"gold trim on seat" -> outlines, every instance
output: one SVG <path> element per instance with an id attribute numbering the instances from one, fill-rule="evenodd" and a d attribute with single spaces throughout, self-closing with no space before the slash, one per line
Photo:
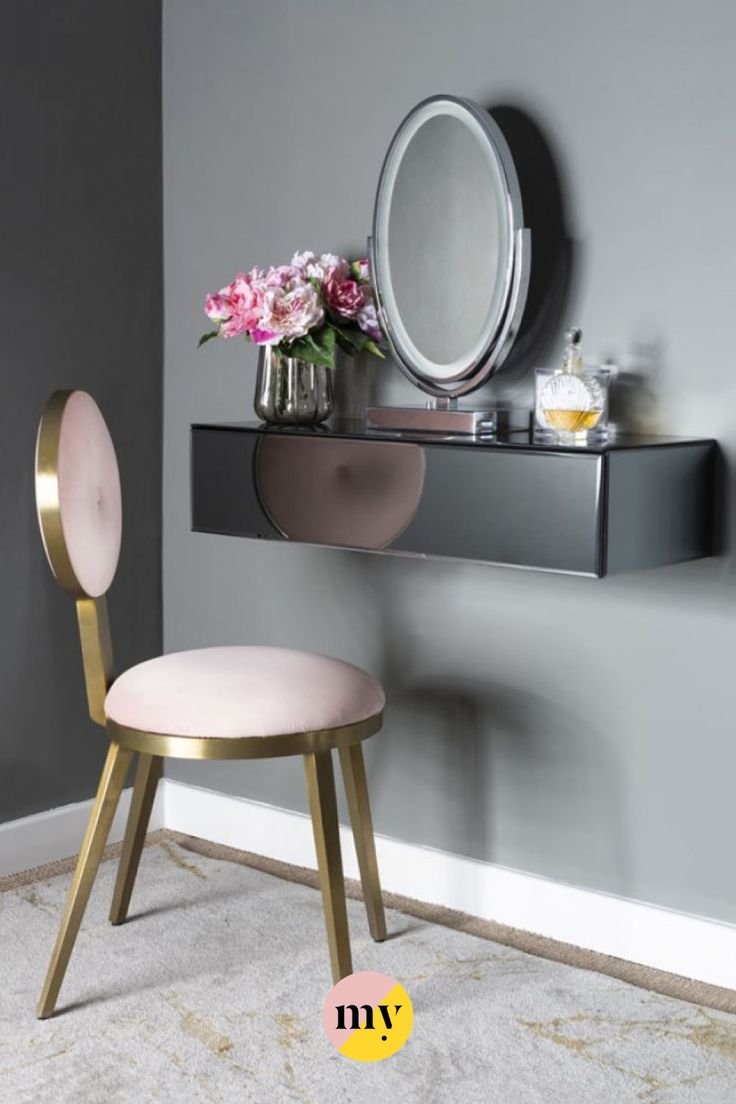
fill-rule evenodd
<path id="1" fill-rule="evenodd" d="M 145 754 L 166 757 L 198 760 L 247 759 L 280 757 L 297 754 L 313 754 L 353 745 L 371 736 L 381 728 L 383 714 L 379 713 L 354 724 L 328 729 L 299 733 L 249 737 L 197 737 L 148 732 L 124 726 L 108 718 L 107 727 L 110 737 L 122 747 Z"/>
<path id="2" fill-rule="evenodd" d="M 40 528 L 49 564 L 59 584 L 76 599 L 84 673 L 90 718 L 108 731 L 110 744 L 37 1011 L 40 1018 L 52 1016 L 128 771 L 137 752 L 138 764 L 110 915 L 113 925 L 125 922 L 164 758 L 212 760 L 303 756 L 321 887 L 332 976 L 335 983 L 352 971 L 338 822 L 332 750 L 339 751 L 371 935 L 377 941 L 387 937 L 361 742 L 382 728 L 382 712 L 349 725 L 314 731 L 243 737 L 199 737 L 143 731 L 121 725 L 104 714 L 105 697 L 114 680 L 113 657 L 105 595 L 89 596 L 75 575 L 64 538 L 58 480 L 58 453 L 65 407 L 73 391 L 57 391 L 50 397 L 40 423 L 36 453 L 36 496 Z"/>

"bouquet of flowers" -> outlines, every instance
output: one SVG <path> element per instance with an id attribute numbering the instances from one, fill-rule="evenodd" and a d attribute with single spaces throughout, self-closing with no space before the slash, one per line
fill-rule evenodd
<path id="1" fill-rule="evenodd" d="M 366 260 L 347 261 L 336 254 L 295 253 L 290 263 L 265 270 L 259 268 L 237 275 L 232 282 L 218 292 L 206 295 L 204 311 L 216 328 L 202 335 L 199 346 L 216 337 L 228 338 L 242 336 L 256 344 L 276 346 L 284 355 L 333 368 L 337 346 L 350 356 L 365 350 L 383 358 L 380 330 Z"/>

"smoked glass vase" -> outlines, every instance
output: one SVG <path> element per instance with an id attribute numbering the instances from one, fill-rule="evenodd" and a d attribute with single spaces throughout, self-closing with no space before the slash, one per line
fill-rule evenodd
<path id="1" fill-rule="evenodd" d="M 260 346 L 259 353 L 254 408 L 259 419 L 267 423 L 312 425 L 322 422 L 333 414 L 334 404 L 333 369 L 296 358 L 286 356 L 271 346 Z"/>

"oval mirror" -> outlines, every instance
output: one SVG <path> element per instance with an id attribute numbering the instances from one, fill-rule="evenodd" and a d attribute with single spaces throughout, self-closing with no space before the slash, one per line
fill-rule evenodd
<path id="1" fill-rule="evenodd" d="M 424 100 L 406 116 L 393 138 L 381 171 L 374 208 L 373 235 L 370 244 L 372 272 L 381 321 L 394 358 L 413 382 L 428 393 L 450 397 L 471 391 L 482 384 L 505 359 L 516 335 L 526 299 L 529 270 L 529 232 L 524 230 L 521 196 L 512 157 L 502 133 L 488 113 L 471 101 L 444 95 Z"/>

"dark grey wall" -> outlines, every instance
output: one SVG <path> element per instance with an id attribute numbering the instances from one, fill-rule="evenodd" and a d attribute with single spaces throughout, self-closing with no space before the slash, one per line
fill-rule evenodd
<path id="1" fill-rule="evenodd" d="M 0 5 L 0 127 L 2 150 L 0 181 L 0 559 L 2 610 L 0 623 L 0 821 L 92 796 L 105 750 L 104 735 L 88 720 L 73 602 L 60 591 L 47 568 L 37 530 L 33 493 L 33 461 L 36 426 L 47 395 L 58 387 L 87 388 L 99 401 L 119 450 L 125 512 L 121 566 L 109 598 L 114 640 L 121 667 L 155 653 L 161 644 L 160 567 L 162 332 L 160 60 L 160 3 L 156 0 L 36 0 L 32 3 Z"/>
<path id="2" fill-rule="evenodd" d="M 255 353 L 241 342 L 211 344 L 196 353 L 203 295 L 242 268 L 287 259 L 296 248 L 363 250 L 379 167 L 394 128 L 413 103 L 437 91 L 467 95 L 490 107 L 521 143 L 535 226 L 562 229 L 567 248 L 545 258 L 546 301 L 569 297 L 560 318 L 537 307 L 539 325 L 553 340 L 537 341 L 530 355 L 556 359 L 563 326 L 580 321 L 590 358 L 612 356 L 626 369 L 635 419 L 667 432 L 720 437 L 730 458 L 736 445 L 736 395 L 733 324 L 736 295 L 735 6 L 728 0 L 556 0 L 277 0 L 248 4 L 234 0 L 164 0 L 164 119 L 166 320 L 164 553 L 165 647 L 253 641 L 316 649 L 362 664 L 386 680 L 389 703 L 384 731 L 366 747 L 378 830 L 400 838 L 680 909 L 736 921 L 732 815 L 736 744 L 731 728 L 736 711 L 736 590 L 732 557 L 595 581 L 250 542 L 189 532 L 189 422 L 250 417 Z M 306 808 L 299 761 L 171 767 L 176 776 L 287 807 Z M 417 401 L 394 368 L 379 370 L 381 390 Z M 363 365 L 348 377 L 362 390 Z"/>

